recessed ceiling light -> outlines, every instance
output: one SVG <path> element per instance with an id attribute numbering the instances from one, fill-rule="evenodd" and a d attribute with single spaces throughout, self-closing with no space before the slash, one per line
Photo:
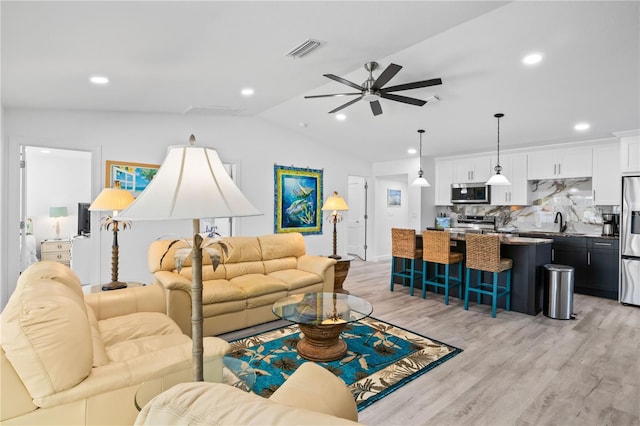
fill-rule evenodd
<path id="1" fill-rule="evenodd" d="M 96 75 L 89 78 L 90 82 L 97 85 L 102 85 L 107 84 L 109 83 L 109 79 L 105 76 Z"/>
<path id="2" fill-rule="evenodd" d="M 241 94 L 245 96 L 250 96 L 254 94 L 254 90 L 250 88 L 245 88 L 241 90 Z"/>
<path id="3" fill-rule="evenodd" d="M 522 59 L 522 62 L 527 65 L 533 65 L 539 63 L 542 59 L 542 55 L 538 53 L 534 53 L 526 56 Z"/>
<path id="4" fill-rule="evenodd" d="M 41 149 L 40 152 L 46 154 L 48 154 L 52 152 L 48 149 Z"/>
<path id="5" fill-rule="evenodd" d="M 336 117 L 336 119 L 340 121 L 344 121 L 346 119 L 346 115 L 344 114 L 337 114 Z"/>
<path id="6" fill-rule="evenodd" d="M 574 129 L 578 131 L 584 131 L 589 129 L 590 128 L 590 124 L 585 122 L 581 123 L 579 123 L 574 126 Z"/>
<path id="7" fill-rule="evenodd" d="M 409 148 L 407 152 L 409 153 L 407 154 L 412 154 L 412 155 L 417 153 L 417 150 L 414 148 Z"/>

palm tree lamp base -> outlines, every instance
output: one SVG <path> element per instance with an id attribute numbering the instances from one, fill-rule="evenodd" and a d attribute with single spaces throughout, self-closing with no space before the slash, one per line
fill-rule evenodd
<path id="1" fill-rule="evenodd" d="M 127 287 L 127 283 L 123 282 L 115 281 L 105 284 L 104 283 L 101 287 L 103 291 L 115 290 L 125 288 Z"/>

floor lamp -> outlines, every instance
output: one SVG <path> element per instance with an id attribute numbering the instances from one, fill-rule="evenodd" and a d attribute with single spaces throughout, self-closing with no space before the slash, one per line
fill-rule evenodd
<path id="1" fill-rule="evenodd" d="M 261 214 L 244 196 L 227 173 L 216 151 L 212 148 L 195 146 L 195 137 L 191 134 L 190 145 L 169 147 L 166 157 L 152 181 L 130 206 L 121 213 L 120 217 L 129 220 L 155 220 L 188 219 L 193 220 L 192 281 L 191 285 L 192 307 L 192 330 L 194 381 L 203 381 L 203 362 L 202 273 L 202 238 L 200 234 L 200 219 L 209 218 L 223 218 L 253 216 Z"/>
<path id="2" fill-rule="evenodd" d="M 322 207 L 322 211 L 331 211 L 328 217 L 328 221 L 333 224 L 333 254 L 328 257 L 336 259 L 341 259 L 341 256 L 337 255 L 337 232 L 336 225 L 342 220 L 342 216 L 338 211 L 346 211 L 350 209 L 344 199 L 335 192 L 333 196 L 329 196 Z"/>
<path id="3" fill-rule="evenodd" d="M 112 211 L 112 216 L 104 217 L 101 227 L 107 230 L 113 228 L 112 252 L 111 275 L 111 282 L 103 285 L 101 290 L 113 290 L 127 287 L 127 283 L 118 281 L 119 254 L 118 235 L 120 219 L 116 219 L 118 212 L 124 209 L 135 200 L 130 191 L 122 189 L 118 186 L 114 188 L 104 188 L 98 196 L 89 207 L 89 211 Z M 126 229 L 127 223 L 123 221 L 123 228 Z"/>

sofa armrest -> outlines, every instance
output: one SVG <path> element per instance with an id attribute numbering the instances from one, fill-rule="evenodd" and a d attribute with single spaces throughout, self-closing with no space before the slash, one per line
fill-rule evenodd
<path id="1" fill-rule="evenodd" d="M 98 321 L 118 316 L 139 312 L 155 312 L 166 313 L 166 301 L 163 286 L 153 285 L 146 286 L 127 288 L 88 294 L 84 296 L 86 304 L 92 308 Z"/>
<path id="2" fill-rule="evenodd" d="M 107 392 L 142 383 L 148 380 L 159 378 L 183 370 L 188 370 L 192 368 L 192 344 L 190 341 L 183 344 L 160 349 L 125 361 L 111 363 L 103 366 L 93 368 L 91 374 L 83 381 L 76 386 L 49 396 L 35 399 L 34 403 L 41 407 L 51 407 L 78 400 L 84 399 Z M 204 340 L 204 359 L 221 358 L 228 352 L 230 345 L 222 339 L 207 336 Z"/>
<path id="3" fill-rule="evenodd" d="M 305 362 L 271 395 L 270 400 L 294 407 L 302 408 L 335 416 L 354 421 L 358 421 L 357 406 L 352 394 L 343 381 L 328 370 L 312 362 Z"/>
<path id="4" fill-rule="evenodd" d="M 313 273 L 325 279 L 325 274 L 327 270 L 335 265 L 336 260 L 331 258 L 322 256 L 314 255 L 303 255 L 298 258 L 298 269 L 308 272 Z"/>
<path id="5" fill-rule="evenodd" d="M 168 290 L 181 290 L 190 293 L 191 291 L 191 280 L 177 273 L 170 271 L 158 271 L 153 273 L 154 282 L 160 284 L 164 288 Z"/>

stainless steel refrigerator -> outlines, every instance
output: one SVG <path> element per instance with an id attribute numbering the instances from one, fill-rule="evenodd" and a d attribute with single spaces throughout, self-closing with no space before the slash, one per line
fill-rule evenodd
<path id="1" fill-rule="evenodd" d="M 629 304 L 640 305 L 640 176 L 626 176 L 622 178 L 622 197 L 620 231 L 620 252 L 621 256 L 620 267 L 619 302 Z"/>

